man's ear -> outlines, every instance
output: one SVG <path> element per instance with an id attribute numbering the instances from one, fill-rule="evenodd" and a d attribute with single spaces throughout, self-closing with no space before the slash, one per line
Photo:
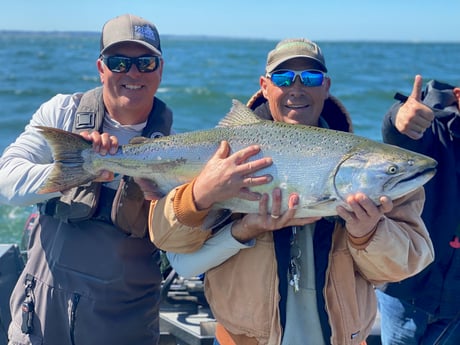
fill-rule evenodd
<path id="1" fill-rule="evenodd" d="M 98 60 L 97 58 L 96 64 L 99 74 L 100 80 L 103 85 L 104 82 L 104 77 L 103 79 L 104 73 L 104 65 L 103 61 L 99 58 Z"/>
<path id="2" fill-rule="evenodd" d="M 264 97 L 268 99 L 267 96 L 267 91 L 268 83 L 270 82 L 268 78 L 264 76 L 261 76 L 259 80 L 259 83 Z"/>
<path id="3" fill-rule="evenodd" d="M 459 109 L 460 107 L 460 87 L 455 87 L 453 90 L 453 92 L 459 103 Z"/>

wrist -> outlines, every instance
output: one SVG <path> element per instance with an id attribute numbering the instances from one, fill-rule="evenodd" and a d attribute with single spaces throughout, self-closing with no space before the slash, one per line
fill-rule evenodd
<path id="1" fill-rule="evenodd" d="M 198 187 L 195 179 L 195 183 L 193 183 L 192 192 L 192 194 L 195 206 L 197 210 L 204 210 L 209 209 L 212 205 L 213 204 L 212 200 L 208 200 L 211 193 L 208 192 L 203 194 L 199 192 L 200 188 L 198 184 Z"/>
<path id="2" fill-rule="evenodd" d="M 231 234 L 234 239 L 243 244 L 244 244 L 254 239 L 257 235 L 252 234 L 250 230 L 244 221 L 244 217 L 242 218 L 237 220 L 233 222 L 231 229 Z"/>
<path id="3" fill-rule="evenodd" d="M 187 183 L 183 185 L 178 187 L 173 191 L 169 193 L 167 199 L 173 198 L 173 202 L 172 207 L 176 216 L 178 221 L 183 224 L 190 227 L 195 227 L 202 226 L 205 219 L 209 212 L 208 210 L 201 210 L 197 209 L 195 203 L 193 199 L 193 180 L 191 183 Z"/>
<path id="4" fill-rule="evenodd" d="M 377 229 L 377 227 L 374 227 L 373 229 L 362 235 L 363 234 L 358 234 L 360 235 L 350 233 L 347 228 L 347 235 L 349 240 L 355 245 L 363 245 L 368 243 L 373 236 Z"/>

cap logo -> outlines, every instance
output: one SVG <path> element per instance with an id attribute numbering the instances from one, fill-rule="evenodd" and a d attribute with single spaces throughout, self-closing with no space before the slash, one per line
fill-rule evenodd
<path id="1" fill-rule="evenodd" d="M 142 26 L 134 25 L 134 30 L 136 38 L 147 41 L 151 41 L 156 42 L 157 40 L 154 30 L 148 25 L 144 25 Z"/>

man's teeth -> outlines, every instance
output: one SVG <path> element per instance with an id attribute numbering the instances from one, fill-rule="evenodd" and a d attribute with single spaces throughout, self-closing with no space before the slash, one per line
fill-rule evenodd
<path id="1" fill-rule="evenodd" d="M 134 90 L 139 89 L 143 86 L 135 85 L 126 85 L 124 86 L 128 89 Z"/>

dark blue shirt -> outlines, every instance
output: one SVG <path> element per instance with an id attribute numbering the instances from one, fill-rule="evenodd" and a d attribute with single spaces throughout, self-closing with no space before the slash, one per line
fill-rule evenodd
<path id="1" fill-rule="evenodd" d="M 435 118 L 431 127 L 425 133 L 421 140 L 413 140 L 398 132 L 394 126 L 395 116 L 402 103 L 395 103 L 385 116 L 382 129 L 383 141 L 427 155 L 438 161 L 437 173 L 434 178 L 425 185 L 426 199 L 422 217 L 430 234 L 435 252 L 435 261 L 420 273 L 401 282 L 387 285 L 385 292 L 390 295 L 403 299 L 417 306 L 442 318 L 452 318 L 460 309 L 460 249 L 455 249 L 451 242 L 459 235 L 460 225 L 460 117 L 457 100 L 452 92 L 453 86 L 432 80 L 428 84 L 422 96 L 423 103 L 434 109 Z"/>

